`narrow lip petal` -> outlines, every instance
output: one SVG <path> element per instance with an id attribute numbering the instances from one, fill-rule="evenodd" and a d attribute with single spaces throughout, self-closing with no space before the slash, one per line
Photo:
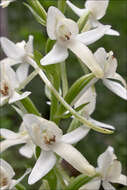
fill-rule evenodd
<path id="1" fill-rule="evenodd" d="M 125 100 L 127 100 L 127 89 L 125 88 L 117 82 L 112 81 L 108 79 L 103 79 L 103 82 L 106 87 L 114 93 Z"/>
<path id="2" fill-rule="evenodd" d="M 1 37 L 0 40 L 1 45 L 4 52 L 7 56 L 15 60 L 18 60 L 22 62 L 22 58 L 23 58 L 25 54 L 25 50 L 21 48 L 18 47 L 18 46 L 8 39 L 4 37 Z"/>
<path id="3" fill-rule="evenodd" d="M 22 94 L 21 95 L 14 91 L 13 95 L 11 96 L 9 100 L 9 104 L 11 104 L 17 101 L 21 100 L 25 98 L 31 94 L 31 92 L 27 92 L 27 91 Z"/>
<path id="4" fill-rule="evenodd" d="M 77 7 L 68 0 L 66 2 L 69 7 L 80 17 L 86 12 L 84 11 L 87 11 L 85 8 L 81 9 Z"/>
<path id="5" fill-rule="evenodd" d="M 53 6 L 50 6 L 48 10 L 47 17 L 47 31 L 48 35 L 52 40 L 56 40 L 56 34 L 55 33 L 56 27 L 58 20 L 58 19 L 62 19 L 66 17 L 61 13 L 61 11 L 60 10 Z"/>
<path id="6" fill-rule="evenodd" d="M 76 37 L 76 39 L 85 44 L 85 45 L 89 45 L 95 42 L 101 38 L 105 35 L 107 30 L 111 28 L 111 26 L 107 25 L 101 25 L 96 28 L 92 30 L 78 34 Z"/>
<path id="7" fill-rule="evenodd" d="M 95 173 L 95 169 L 92 165 L 91 166 L 85 158 L 77 149 L 72 146 L 72 145 L 61 142 L 57 143 L 52 147 L 52 148 L 54 152 L 64 159 L 76 169 L 80 172 L 90 176 L 95 175 L 96 171 Z"/>
<path id="8" fill-rule="evenodd" d="M 12 178 L 14 178 L 12 177 L 16 174 L 15 173 L 13 169 L 10 164 L 5 161 L 6 160 L 0 159 L 0 166 L 4 168 L 7 172 L 9 177 Z"/>
<path id="9" fill-rule="evenodd" d="M 62 62 L 66 60 L 69 54 L 68 55 L 68 51 L 66 47 L 62 46 L 58 43 L 56 43 L 53 47 L 51 51 L 44 57 L 42 58 L 40 62 L 41 62 L 41 65 L 47 65 L 54 64 Z"/>
<path id="10" fill-rule="evenodd" d="M 101 68 L 96 61 L 94 57 L 94 56 L 89 48 L 79 41 L 77 40 L 72 40 L 74 41 L 70 41 L 72 42 L 68 44 L 68 48 L 76 55 L 78 56 L 76 57 L 79 57 L 84 64 L 86 64 L 87 67 L 94 73 L 97 78 L 103 78 L 103 74 L 104 74 Z"/>
<path id="11" fill-rule="evenodd" d="M 104 33 L 107 35 L 116 36 L 120 36 L 120 33 L 117 31 L 113 29 L 109 28 L 110 29 L 106 29 L 108 30 Z"/>
<path id="12" fill-rule="evenodd" d="M 56 158 L 54 154 L 51 152 L 42 151 L 36 163 L 35 164 L 34 168 L 33 168 L 31 173 L 28 179 L 28 184 L 32 185 L 33 184 L 39 180 L 49 172 L 54 166 L 56 162 Z"/>
<path id="13" fill-rule="evenodd" d="M 70 144 L 74 144 L 78 142 L 85 137 L 88 133 L 90 129 L 89 129 L 86 127 L 80 127 L 76 129 L 71 132 L 64 135 L 63 135 L 61 140 L 66 143 Z"/>

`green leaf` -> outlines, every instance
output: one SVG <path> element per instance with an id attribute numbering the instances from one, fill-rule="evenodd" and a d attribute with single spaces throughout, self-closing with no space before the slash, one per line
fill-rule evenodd
<path id="1" fill-rule="evenodd" d="M 54 169 L 53 169 L 42 179 L 47 180 L 51 190 L 55 190 L 57 185 L 57 179 Z"/>
<path id="2" fill-rule="evenodd" d="M 38 23 L 44 26 L 46 26 L 46 22 L 41 18 L 31 6 L 26 3 L 23 4 L 29 9 L 36 19 Z"/>
<path id="3" fill-rule="evenodd" d="M 79 190 L 80 187 L 86 184 L 92 180 L 94 178 L 98 176 L 96 175 L 92 177 L 89 177 L 83 174 L 80 175 L 73 180 L 71 182 L 64 190 Z"/>
<path id="4" fill-rule="evenodd" d="M 89 17 L 90 13 L 89 11 L 87 12 L 80 17 L 77 23 L 79 28 L 80 33 L 81 32 L 85 25 Z"/>
<path id="5" fill-rule="evenodd" d="M 38 116 L 41 116 L 41 114 L 40 114 L 35 106 L 29 97 L 26 98 L 21 100 L 20 100 L 23 105 L 27 111 L 29 113 L 30 113 L 34 114 Z"/>
<path id="6" fill-rule="evenodd" d="M 91 73 L 90 74 L 83 76 L 80 78 L 72 85 L 64 99 L 65 99 L 65 101 L 69 104 L 71 104 L 73 101 L 80 93 L 84 88 L 85 87 L 86 87 L 95 76 Z M 65 108 L 61 105 L 60 104 L 59 111 L 58 113 L 60 114 L 64 112 L 65 110 Z"/>
<path id="7" fill-rule="evenodd" d="M 39 158 L 41 152 L 41 148 L 38 146 L 36 146 L 36 157 Z"/>
<path id="8" fill-rule="evenodd" d="M 25 187 L 20 183 L 16 185 L 16 189 L 19 190 L 26 190 L 26 187 Z"/>
<path id="9" fill-rule="evenodd" d="M 58 9 L 60 9 L 60 11 L 64 13 L 66 8 L 66 0 L 58 0 Z"/>

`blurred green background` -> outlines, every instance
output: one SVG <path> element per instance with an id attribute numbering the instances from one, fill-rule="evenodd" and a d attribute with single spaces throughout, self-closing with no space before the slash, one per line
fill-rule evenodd
<path id="1" fill-rule="evenodd" d="M 122 99 L 118 97 L 104 87 L 101 81 L 96 84 L 97 98 L 97 104 L 96 109 L 92 117 L 98 120 L 103 122 L 108 123 L 116 127 L 116 132 L 112 135 L 104 135 L 91 131 L 87 137 L 79 143 L 78 142 L 77 147 L 84 155 L 90 162 L 96 166 L 96 161 L 98 156 L 110 145 L 114 147 L 119 160 L 122 162 L 123 169 L 123 173 L 127 175 L 127 103 Z M 118 61 L 118 67 L 117 71 L 127 80 L 127 0 L 111 0 L 108 8 L 106 16 L 101 20 L 102 23 L 112 25 L 112 28 L 118 30 L 120 33 L 120 37 L 114 37 L 105 35 L 102 39 L 95 43 L 90 46 L 90 47 L 93 52 L 99 47 L 104 47 L 108 51 L 112 50 Z M 44 53 L 47 36 L 45 28 L 38 24 L 28 9 L 23 5 L 21 0 L 11 4 L 5 11 L 7 15 L 7 35 L 12 41 L 17 42 L 23 40 L 27 40 L 30 33 L 34 36 L 34 47 L 41 52 Z M 49 116 L 49 107 L 46 103 L 47 99 L 44 93 L 44 85 L 38 77 L 37 77 L 28 85 L 27 89 L 32 91 L 31 99 L 33 100 L 43 117 L 48 118 Z M 11 163 L 15 170 L 17 175 L 16 178 L 18 178 L 25 170 L 24 168 L 35 162 L 34 160 L 29 160 L 21 156 L 18 152 L 18 147 L 13 147 L 8 150 L 2 154 L 2 157 L 6 159 L 10 163 Z M 21 123 L 21 119 L 15 112 L 11 107 L 6 105 L 7 106 L 2 107 L 0 112 L 1 118 L 0 123 L 2 128 L 7 128 L 12 130 L 17 131 Z M 79 77 L 83 75 L 81 68 L 76 58 L 71 54 L 66 63 L 69 83 L 70 85 Z M 53 0 L 39 0 L 44 6 L 47 10 L 50 5 L 56 5 L 57 1 Z M 67 7 L 66 16 L 72 18 L 77 21 L 78 17 Z M 84 4 L 84 0 L 71 0 L 74 4 L 82 8 Z M 66 128 L 71 120 L 61 121 L 61 128 Z M 28 190 L 36 190 L 40 183 L 35 184 L 35 185 L 27 187 Z M 127 190 L 127 188 L 119 185 L 118 184 L 117 189 L 123 190 Z M 26 179 L 22 181 L 26 183 Z"/>

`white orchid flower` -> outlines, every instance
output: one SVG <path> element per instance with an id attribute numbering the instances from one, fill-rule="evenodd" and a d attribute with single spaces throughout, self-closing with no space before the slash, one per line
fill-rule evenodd
<path id="1" fill-rule="evenodd" d="M 53 47 L 53 48 L 45 57 L 41 59 L 41 63 L 42 65 L 46 65 L 58 63 L 63 62 L 66 58 L 67 60 L 68 54 L 69 54 L 67 49 L 70 49 L 75 55 L 81 59 L 83 63 L 85 63 L 90 70 L 98 77 L 102 77 L 103 73 L 101 69 L 95 60 L 91 51 L 86 45 L 88 45 L 96 41 L 102 37 L 105 33 L 105 31 L 111 26 L 100 26 L 99 28 L 86 32 L 79 34 L 79 31 L 77 23 L 70 19 L 68 19 L 56 8 L 52 6 L 48 9 L 47 22 L 47 31 L 48 35 L 51 40 L 55 40 L 57 41 Z"/>
<path id="2" fill-rule="evenodd" d="M 14 0 L 1 0 L 0 7 L 1 5 L 3 9 L 4 8 L 7 7 L 10 3 L 16 1 Z"/>
<path id="3" fill-rule="evenodd" d="M 72 145 L 68 144 L 69 143 L 75 143 L 79 140 L 86 134 L 87 134 L 87 129 L 85 132 L 80 128 L 81 129 L 76 129 L 76 132 L 74 131 L 65 135 L 62 135 L 62 131 L 55 123 L 42 118 L 34 115 L 32 114 L 26 114 L 24 117 L 24 122 L 27 129 L 34 143 L 41 148 L 41 152 L 39 157 L 30 175 L 28 181 L 29 184 L 33 184 L 36 182 L 48 173 L 54 166 L 56 162 L 56 157 L 54 153 L 56 153 L 57 154 L 68 162 L 76 169 L 82 173 L 86 173 L 86 175 L 94 175 L 95 171 L 94 167 L 89 164 L 87 160 L 83 157 L 81 153 L 75 149 Z"/>
<path id="4" fill-rule="evenodd" d="M 33 55 L 33 36 L 30 35 L 27 43 L 24 41 L 17 43 L 16 44 L 11 41 L 5 37 L 1 37 L 0 40 L 1 46 L 3 50 L 7 57 L 3 61 L 7 63 L 8 62 L 11 66 L 16 64 L 23 63 L 18 67 L 17 71 L 18 75 L 20 81 L 25 79 L 27 74 L 28 74 L 29 64 L 27 63 L 28 61 L 27 62 L 28 57 L 32 57 Z"/>
<path id="5" fill-rule="evenodd" d="M 102 128 L 104 128 L 113 130 L 116 129 L 112 126 L 108 124 L 103 123 L 95 120 L 90 117 L 93 112 L 94 112 L 96 105 L 96 92 L 94 88 L 95 87 L 90 87 L 76 102 L 75 105 L 74 103 L 75 108 L 85 103 L 87 103 L 89 104 L 85 106 L 82 110 L 82 115 L 87 118 L 90 122 L 101 127 Z M 84 128 L 86 131 L 86 127 L 84 126 L 81 128 L 85 127 Z"/>
<path id="6" fill-rule="evenodd" d="M 115 57 L 113 56 L 113 52 L 111 51 L 108 53 L 106 52 L 104 48 L 99 48 L 94 54 L 95 57 L 98 63 L 101 67 L 104 73 L 104 78 L 103 76 L 102 80 L 105 86 L 109 89 L 114 93 L 124 99 L 127 100 L 127 86 L 126 82 L 122 77 L 122 76 L 117 73 L 116 74 L 117 65 L 117 61 Z M 112 81 L 115 80 L 117 81 Z M 114 80 L 111 80 L 112 79 Z"/>
<path id="7" fill-rule="evenodd" d="M 0 159 L 0 189 L 3 190 L 10 190 L 14 188 L 14 186 L 16 186 L 26 175 L 30 173 L 31 169 L 27 169 L 23 176 L 16 180 L 12 178 L 15 176 L 15 173 L 13 169 L 10 164 L 5 161 L 6 160 Z"/>
<path id="8" fill-rule="evenodd" d="M 21 70 L 20 71 L 20 72 L 15 73 L 15 71 L 7 64 L 0 64 L 0 104 L 1 106 L 8 102 L 10 104 L 25 98 L 31 94 L 32 93 L 27 91 L 21 94 L 20 94 L 16 91 L 17 87 L 18 89 L 20 85 L 20 81 L 19 79 L 21 75 L 26 77 L 25 71 L 23 74 Z"/>
<path id="9" fill-rule="evenodd" d="M 34 143 L 32 142 L 31 138 L 28 133 L 23 123 L 21 125 L 18 133 L 16 133 L 10 130 L 2 128 L 1 130 L 0 128 L 0 136 L 5 139 L 4 140 L 0 142 L 0 153 L 1 153 L 10 147 L 15 145 L 22 144 L 26 144 L 19 149 L 20 154 L 28 158 L 31 158 L 35 152 L 35 147 L 36 147 Z"/>
<path id="10" fill-rule="evenodd" d="M 85 8 L 81 9 L 77 7 L 68 0 L 66 2 L 71 9 L 80 17 L 84 14 L 88 12 L 90 13 L 89 19 L 87 23 L 88 29 L 94 28 L 102 26 L 105 26 L 98 21 L 99 20 L 104 17 L 104 16 L 106 13 L 107 8 L 109 3 L 109 0 L 91 0 L 93 1 L 89 0 L 85 1 L 85 5 L 84 3 Z M 105 32 L 105 34 L 110 35 L 114 35 L 119 36 L 119 32 L 116 31 L 112 29 L 108 28 Z"/>
<path id="11" fill-rule="evenodd" d="M 96 168 L 96 170 L 100 175 L 100 177 L 98 177 L 92 180 L 92 181 L 80 188 L 80 190 L 99 190 L 102 181 L 102 187 L 103 185 L 104 190 L 115 190 L 115 186 L 114 188 L 110 183 L 117 183 L 122 184 L 126 186 L 127 186 L 127 177 L 125 175 L 121 174 L 122 168 L 121 164 L 117 159 L 116 154 L 115 156 L 114 151 L 112 147 L 108 147 L 106 151 L 98 157 L 98 168 Z"/>

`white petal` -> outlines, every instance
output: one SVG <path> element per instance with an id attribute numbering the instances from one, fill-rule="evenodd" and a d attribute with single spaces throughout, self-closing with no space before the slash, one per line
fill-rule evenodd
<path id="1" fill-rule="evenodd" d="M 4 140 L 0 142 L 0 153 L 4 151 L 12 146 L 25 143 L 26 141 L 22 139 L 15 139 L 13 140 Z"/>
<path id="2" fill-rule="evenodd" d="M 25 98 L 31 94 L 31 92 L 26 92 L 28 91 L 24 92 L 23 94 L 19 94 L 16 92 L 15 91 L 13 95 L 9 100 L 9 104 L 13 103 L 20 100 Z"/>
<path id="3" fill-rule="evenodd" d="M 22 119 L 25 113 L 26 115 L 27 111 L 25 109 L 25 108 L 22 110 L 21 110 L 17 107 L 13 105 L 12 106 L 15 110 L 20 116 Z"/>
<path id="4" fill-rule="evenodd" d="M 115 180 L 111 181 L 114 183 L 117 183 L 122 184 L 126 186 L 127 186 L 127 176 L 121 174 L 119 178 Z"/>
<path id="5" fill-rule="evenodd" d="M 105 64 L 107 56 L 107 53 L 104 48 L 100 47 L 102 48 L 98 48 L 96 52 L 95 51 L 94 56 L 96 60 L 103 70 L 104 71 Z"/>
<path id="6" fill-rule="evenodd" d="M 20 63 L 20 62 L 10 58 L 5 58 L 1 60 L 0 63 L 1 64 L 8 64 L 10 66 L 16 65 L 16 64 Z"/>
<path id="7" fill-rule="evenodd" d="M 29 177 L 28 182 L 30 185 L 33 184 L 39 180 L 47 174 L 54 166 L 56 162 L 56 158 L 54 154 L 51 152 L 42 151 L 32 171 Z"/>
<path id="8" fill-rule="evenodd" d="M 5 54 L 9 57 L 13 59 L 21 61 L 23 56 L 25 55 L 25 51 L 21 48 L 20 48 L 15 44 L 11 41 L 4 37 L 1 37 L 0 40 L 2 48 Z"/>
<path id="9" fill-rule="evenodd" d="M 60 10 L 55 7 L 51 6 L 50 7 L 48 10 L 47 19 L 47 32 L 49 37 L 53 40 L 54 40 L 56 39 L 56 35 L 55 30 L 56 32 L 56 26 L 59 19 L 62 19 L 66 17 L 60 12 Z"/>
<path id="10" fill-rule="evenodd" d="M 116 129 L 112 126 L 108 124 L 103 123 L 95 120 L 91 118 L 89 118 L 89 121 L 98 126 L 103 128 L 108 129 L 114 130 Z"/>
<path id="11" fill-rule="evenodd" d="M 79 190 L 99 190 L 100 189 L 101 181 L 99 178 L 95 178 L 80 188 Z"/>
<path id="12" fill-rule="evenodd" d="M 24 63 L 20 64 L 20 65 L 16 71 L 16 74 L 18 79 L 20 83 L 22 82 L 27 78 L 29 69 L 29 64 L 25 63 Z"/>
<path id="13" fill-rule="evenodd" d="M 58 63 L 65 61 L 65 60 L 68 56 L 68 52 L 66 47 L 61 46 L 60 44 L 56 43 L 53 47 L 52 49 L 45 57 L 41 59 L 41 63 L 42 65 L 46 65 Z"/>
<path id="14" fill-rule="evenodd" d="M 120 162 L 116 160 L 114 160 L 112 165 L 110 167 L 108 172 L 107 173 L 107 180 L 108 178 L 110 182 L 115 182 L 113 181 L 120 177 L 121 171 L 122 171 L 122 167 Z"/>
<path id="15" fill-rule="evenodd" d="M 99 156 L 97 161 L 99 169 L 100 171 L 101 169 L 101 174 L 104 176 L 102 177 L 106 176 L 108 170 L 110 166 L 116 158 L 116 156 L 115 156 L 113 148 L 110 146 L 109 146 L 104 153 L 103 153 Z"/>
<path id="16" fill-rule="evenodd" d="M 29 144 L 27 144 L 25 145 L 19 149 L 20 154 L 28 158 L 31 158 L 33 156 L 35 149 L 34 151 L 35 147 Z"/>
<path id="17" fill-rule="evenodd" d="M 32 35 L 30 35 L 27 43 L 26 44 L 25 49 L 28 54 L 32 54 L 33 52 L 33 39 L 34 39 Z"/>
<path id="18" fill-rule="evenodd" d="M 122 85 L 126 88 L 127 88 L 127 84 L 123 77 L 119 74 L 118 73 L 114 73 L 116 74 L 111 78 L 117 80 L 122 83 Z"/>
<path id="19" fill-rule="evenodd" d="M 85 137 L 88 133 L 90 129 L 84 127 L 80 127 L 76 129 L 71 132 L 66 134 L 62 136 L 62 141 L 69 144 L 75 144 L 76 143 Z"/>
<path id="20" fill-rule="evenodd" d="M 99 1 L 95 0 L 90 1 L 92 0 L 88 0 L 85 2 L 85 6 L 90 12 L 91 10 L 92 15 L 98 20 L 102 18 L 105 14 L 108 6 L 109 0 L 103 0 Z"/>
<path id="21" fill-rule="evenodd" d="M 16 174 L 15 173 L 13 169 L 10 164 L 5 161 L 6 160 L 0 159 L 0 166 L 4 168 L 7 172 L 7 173 L 10 178 L 14 178 L 12 177 Z"/>
<path id="22" fill-rule="evenodd" d="M 12 183 L 9 189 L 11 189 L 19 183 L 21 182 L 19 181 L 22 181 L 24 177 L 30 173 L 31 172 L 31 168 L 28 168 L 24 174 L 23 173 L 23 177 L 22 175 L 18 180 L 12 180 Z"/>
<path id="23" fill-rule="evenodd" d="M 86 64 L 87 67 L 94 73 L 96 77 L 100 78 L 103 77 L 103 72 L 102 70 L 96 61 L 90 49 L 82 43 L 81 42 L 77 40 L 72 40 L 74 41 L 70 41 L 72 42 L 68 44 L 68 48 L 76 55 L 78 56 L 76 57 L 79 57 L 84 64 Z"/>
<path id="24" fill-rule="evenodd" d="M 104 189 L 105 190 L 116 190 L 116 188 L 111 185 L 111 184 L 106 181 L 103 181 L 102 185 Z"/>
<path id="25" fill-rule="evenodd" d="M 85 9 L 81 9 L 77 7 L 68 0 L 66 2 L 69 7 L 80 17 L 81 15 L 82 17 L 83 13 L 84 15 L 87 10 Z"/>
<path id="26" fill-rule="evenodd" d="M 85 103 L 88 103 L 88 105 L 87 105 L 82 109 L 85 113 L 86 114 L 89 116 L 90 115 L 94 112 L 96 104 L 96 92 L 94 88 L 92 87 L 90 87 L 90 89 L 89 87 L 85 93 L 83 93 L 83 95 L 76 101 L 75 106 L 76 107 L 77 107 Z"/>
<path id="27" fill-rule="evenodd" d="M 105 33 L 105 34 L 113 36 L 119 36 L 121 34 L 117 31 L 109 28 Z"/>
<path id="28" fill-rule="evenodd" d="M 14 139 L 19 137 L 19 134 L 7 129 L 2 128 L 1 130 L 0 128 L 0 136 L 7 139 Z"/>
<path id="29" fill-rule="evenodd" d="M 80 172 L 83 173 L 87 174 L 85 175 L 90 175 L 90 176 L 95 174 L 95 169 L 92 165 L 91 166 L 88 162 L 78 150 L 71 145 L 70 144 L 66 144 L 61 142 L 60 144 L 60 142 L 58 143 L 53 147 L 52 148 L 58 155 L 64 159 L 76 169 Z"/>
<path id="30" fill-rule="evenodd" d="M 89 45 L 95 42 L 101 38 L 106 34 L 106 31 L 111 27 L 107 25 L 106 26 L 102 25 L 100 26 L 95 29 L 85 32 L 78 34 L 76 38 L 78 40 L 86 45 Z"/>
<path id="31" fill-rule="evenodd" d="M 124 99 L 127 100 L 127 89 L 125 88 L 117 82 L 116 82 L 106 79 L 103 80 L 104 85 L 114 93 Z"/>

